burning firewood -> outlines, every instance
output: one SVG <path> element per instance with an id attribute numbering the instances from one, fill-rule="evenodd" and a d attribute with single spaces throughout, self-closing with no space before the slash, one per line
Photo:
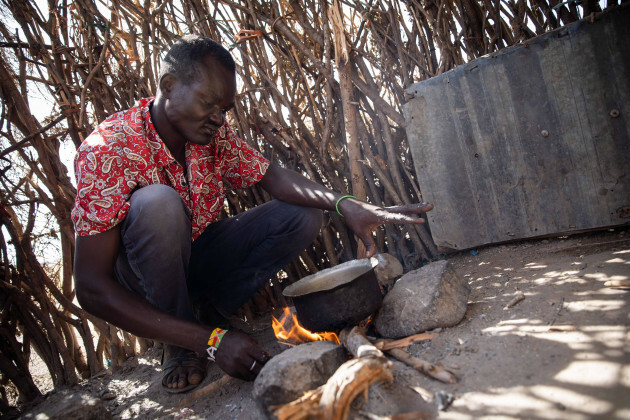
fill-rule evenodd
<path id="1" fill-rule="evenodd" d="M 335 373 L 325 384 L 314 390 L 310 391 L 300 398 L 285 405 L 269 407 L 279 420 L 299 420 L 309 418 L 343 420 L 347 418 L 351 402 L 361 393 L 366 393 L 371 383 L 378 381 L 390 381 L 394 379 L 390 369 L 391 364 L 379 349 L 370 343 L 365 336 L 363 330 L 356 327 L 351 329 L 345 329 L 339 334 L 343 345 L 356 357 L 339 367 Z"/>
<path id="2" fill-rule="evenodd" d="M 279 342 L 290 346 L 294 346 L 305 342 L 316 341 L 330 341 L 340 345 L 339 339 L 336 334 L 332 332 L 315 333 L 308 330 L 299 323 L 296 315 L 295 308 L 289 307 L 283 307 L 281 315 L 279 319 L 272 315 L 272 326 L 276 337 L 278 338 Z"/>

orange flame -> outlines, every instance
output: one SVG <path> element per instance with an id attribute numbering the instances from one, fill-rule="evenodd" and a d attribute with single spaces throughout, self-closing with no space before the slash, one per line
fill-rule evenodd
<path id="1" fill-rule="evenodd" d="M 275 335 L 281 343 L 293 346 L 307 342 L 316 341 L 332 341 L 338 344 L 340 344 L 337 334 L 332 332 L 314 333 L 306 329 L 299 324 L 297 317 L 292 308 L 286 307 L 283 309 L 283 313 L 279 320 L 274 316 L 272 314 L 272 325 Z"/>

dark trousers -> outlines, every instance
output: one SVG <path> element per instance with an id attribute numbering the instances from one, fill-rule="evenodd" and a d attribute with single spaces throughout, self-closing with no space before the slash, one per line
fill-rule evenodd
<path id="1" fill-rule="evenodd" d="M 162 310 L 188 320 L 196 321 L 191 302 L 201 303 L 201 306 L 211 306 L 224 317 L 229 317 L 272 277 L 312 242 L 319 231 L 322 221 L 322 210 L 297 206 L 276 200 L 263 204 L 236 216 L 213 223 L 195 241 L 191 243 L 191 227 L 188 209 L 175 190 L 167 186 L 157 184 L 138 189 L 130 199 L 131 209 L 121 225 L 121 245 L 114 272 L 118 281 Z"/>

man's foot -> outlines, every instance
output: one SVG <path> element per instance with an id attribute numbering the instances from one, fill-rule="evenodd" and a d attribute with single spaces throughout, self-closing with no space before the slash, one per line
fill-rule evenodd
<path id="1" fill-rule="evenodd" d="M 179 393 L 186 392 L 196 387 L 202 382 L 206 375 L 206 359 L 198 356 L 195 352 L 188 350 L 168 345 L 165 344 L 162 371 L 162 385 L 169 393 Z"/>

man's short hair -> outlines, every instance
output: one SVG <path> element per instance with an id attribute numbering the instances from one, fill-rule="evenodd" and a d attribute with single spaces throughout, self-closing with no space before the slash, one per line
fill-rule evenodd
<path id="1" fill-rule="evenodd" d="M 189 84 L 194 81 L 199 72 L 199 63 L 208 56 L 215 59 L 228 70 L 235 72 L 235 63 L 231 54 L 223 46 L 212 39 L 196 35 L 188 35 L 183 37 L 173 44 L 165 56 L 161 61 L 160 65 L 159 80 L 166 74 L 171 74 L 185 84 Z"/>

